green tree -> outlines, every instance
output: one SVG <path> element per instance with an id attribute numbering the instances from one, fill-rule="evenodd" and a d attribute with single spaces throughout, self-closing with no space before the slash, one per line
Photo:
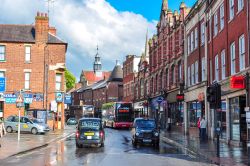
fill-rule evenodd
<path id="1" fill-rule="evenodd" d="M 67 91 L 74 87 L 76 82 L 76 79 L 74 75 L 67 69 L 66 69 L 65 73 L 66 85 Z"/>

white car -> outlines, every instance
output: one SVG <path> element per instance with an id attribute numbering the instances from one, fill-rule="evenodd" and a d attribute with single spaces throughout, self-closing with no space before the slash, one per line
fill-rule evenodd
<path id="1" fill-rule="evenodd" d="M 31 132 L 33 134 L 41 133 L 43 134 L 49 131 L 50 130 L 48 126 L 48 125 L 40 123 L 36 123 L 36 119 L 34 123 L 32 120 L 25 116 L 21 116 L 20 123 L 20 128 L 22 132 Z M 14 131 L 18 131 L 18 124 L 19 120 L 18 116 L 9 116 L 5 122 L 5 127 L 7 132 L 10 133 Z"/>

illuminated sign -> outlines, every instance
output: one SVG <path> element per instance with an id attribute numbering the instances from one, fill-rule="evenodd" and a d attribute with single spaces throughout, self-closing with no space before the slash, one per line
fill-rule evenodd
<path id="1" fill-rule="evenodd" d="M 119 113 L 128 113 L 129 111 L 130 110 L 123 109 L 119 109 Z"/>
<path id="2" fill-rule="evenodd" d="M 245 87 L 245 80 L 244 76 L 232 76 L 230 82 L 230 87 L 233 89 L 244 89 Z"/>
<path id="3" fill-rule="evenodd" d="M 180 102 L 183 101 L 184 101 L 184 94 L 177 94 L 176 96 L 176 100 Z"/>

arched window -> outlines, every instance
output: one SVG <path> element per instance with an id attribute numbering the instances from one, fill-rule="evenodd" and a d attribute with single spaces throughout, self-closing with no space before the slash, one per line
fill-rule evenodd
<path id="1" fill-rule="evenodd" d="M 172 85 L 176 84 L 175 83 L 175 67 L 174 64 L 171 68 L 171 77 Z"/>

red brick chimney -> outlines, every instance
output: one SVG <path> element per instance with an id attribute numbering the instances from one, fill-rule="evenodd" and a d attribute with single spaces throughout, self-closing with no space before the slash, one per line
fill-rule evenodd
<path id="1" fill-rule="evenodd" d="M 47 13 L 41 13 L 37 12 L 37 16 L 35 18 L 35 38 L 36 42 L 40 43 L 44 43 L 48 42 L 48 38 L 49 26 L 49 19 L 47 15 Z"/>

